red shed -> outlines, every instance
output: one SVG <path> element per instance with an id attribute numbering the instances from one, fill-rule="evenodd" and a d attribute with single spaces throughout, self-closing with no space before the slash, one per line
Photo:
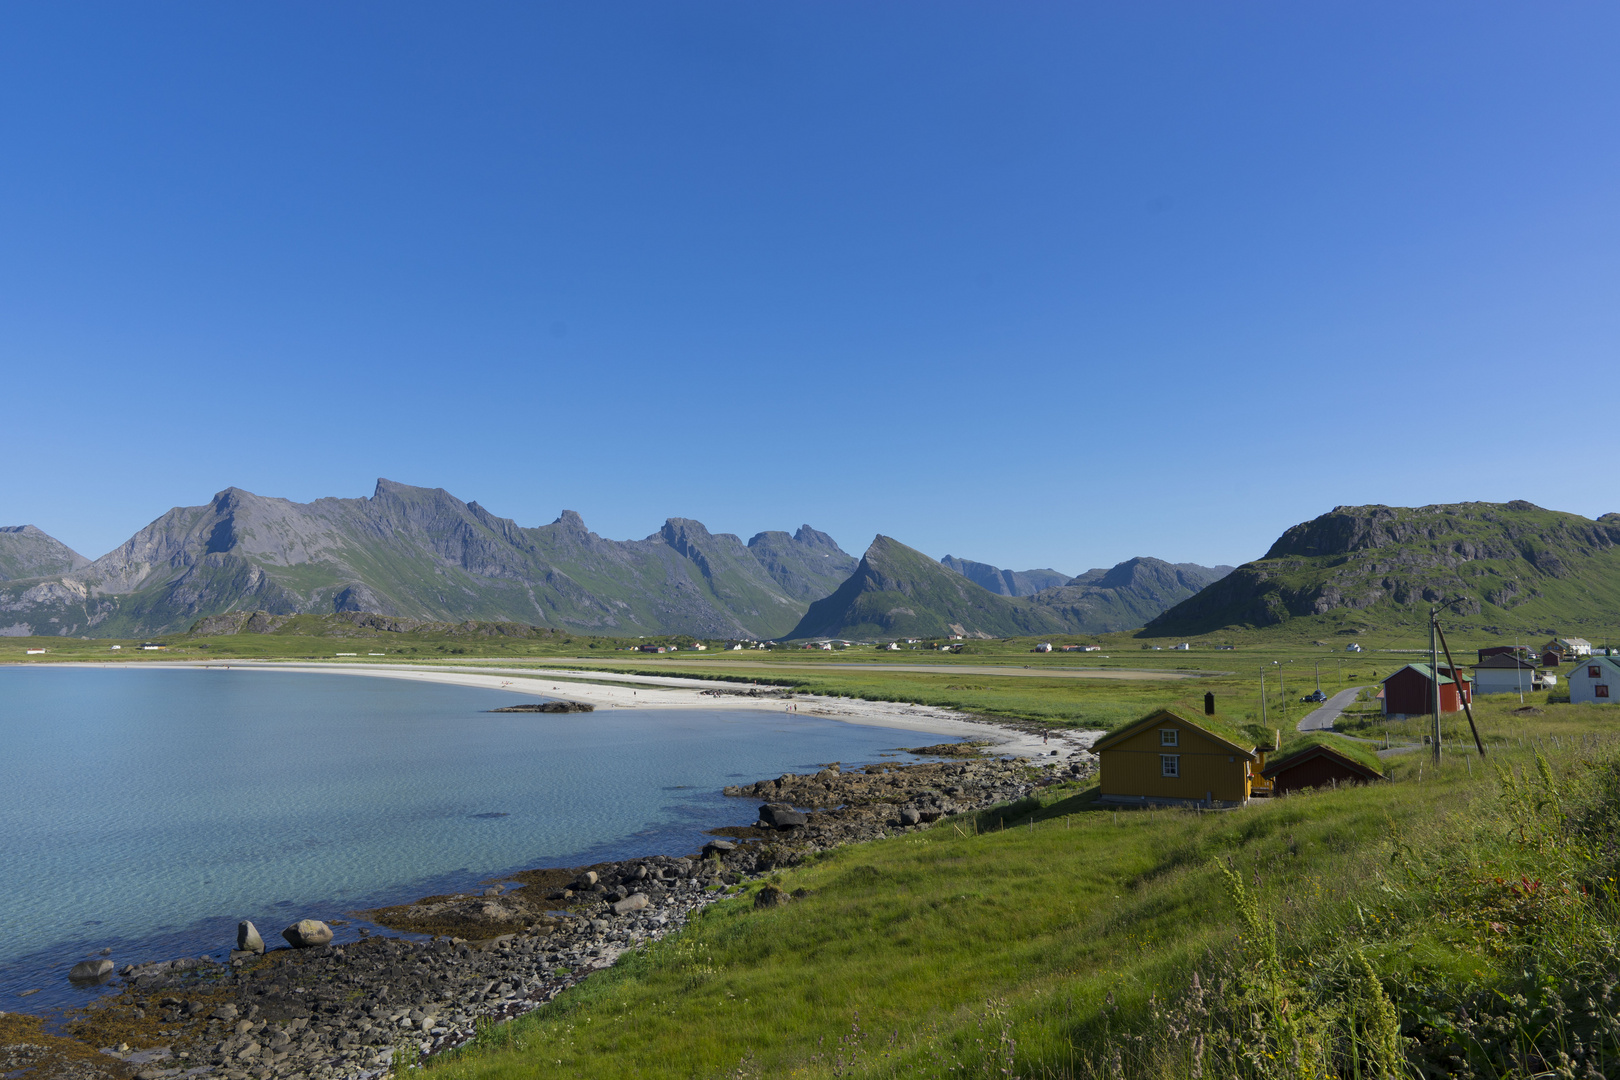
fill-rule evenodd
<path id="1" fill-rule="evenodd" d="M 1405 666 L 1383 680 L 1384 696 L 1383 709 L 1385 715 L 1400 714 L 1426 714 L 1432 711 L 1432 682 L 1434 675 L 1428 664 Z M 1450 669 L 1442 665 L 1439 676 L 1441 713 L 1453 713 L 1461 710 L 1463 699 L 1472 704 L 1472 683 L 1466 675 L 1461 677 L 1461 698 L 1459 698 L 1459 685 Z"/>
<path id="2" fill-rule="evenodd" d="M 1278 795 L 1309 788 L 1349 784 L 1363 784 L 1384 779 L 1382 773 L 1375 765 L 1376 759 L 1371 752 L 1361 748 L 1347 748 L 1347 753 L 1325 743 L 1314 743 L 1284 754 L 1261 770 L 1262 777 L 1273 782 L 1274 793 Z"/>

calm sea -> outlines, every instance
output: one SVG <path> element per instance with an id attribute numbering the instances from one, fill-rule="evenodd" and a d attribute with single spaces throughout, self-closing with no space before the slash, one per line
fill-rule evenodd
<path id="1" fill-rule="evenodd" d="M 298 917 L 343 918 L 346 911 L 467 888 L 504 871 L 698 849 L 708 827 L 752 822 L 756 804 L 720 796 L 722 785 L 812 770 L 823 762 L 892 759 L 903 732 L 771 711 L 630 710 L 575 714 L 491 714 L 487 709 L 541 697 L 381 678 L 242 670 L 149 670 L 130 666 L 100 669 L 0 668 L 0 1011 L 46 1012 L 98 993 L 71 988 L 64 973 L 75 962 L 108 947 L 116 964 L 203 954 L 221 956 L 233 943 L 236 920 L 253 919 L 270 944 Z"/>

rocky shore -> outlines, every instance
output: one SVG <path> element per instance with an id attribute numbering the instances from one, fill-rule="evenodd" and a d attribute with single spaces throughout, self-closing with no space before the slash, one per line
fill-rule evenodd
<path id="1" fill-rule="evenodd" d="M 927 827 L 944 817 L 1017 800 L 1042 787 L 1091 776 L 1096 761 L 1083 753 L 1060 763 L 988 758 L 905 765 L 873 765 L 845 772 L 837 766 L 724 790 L 727 795 L 754 801 L 760 807 L 755 825 L 714 830 L 701 852 L 685 857 L 657 856 L 579 868 L 531 870 L 493 884 L 480 893 L 449 895 L 357 914 L 386 929 L 435 937 L 416 941 L 376 933 L 343 945 L 317 944 L 258 952 L 263 945 L 245 929 L 229 963 L 188 959 L 123 968 L 121 994 L 100 999 L 66 1030 L 83 1044 L 109 1049 L 97 1071 L 59 1074 L 127 1077 L 220 1076 L 235 1080 L 304 1077 L 328 1080 L 377 1076 L 401 1053 L 409 1058 L 440 1053 L 473 1039 L 481 1024 L 505 1020 L 538 1007 L 594 971 L 676 930 L 707 904 L 747 891 L 752 881 L 817 851 Z M 321 941 L 321 923 L 289 926 L 288 941 Z M 754 893 L 756 905 L 791 902 L 780 890 L 768 885 Z"/>

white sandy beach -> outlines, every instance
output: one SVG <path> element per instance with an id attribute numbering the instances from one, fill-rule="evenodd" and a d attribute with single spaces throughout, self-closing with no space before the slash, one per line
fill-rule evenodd
<path id="1" fill-rule="evenodd" d="M 988 741 L 994 753 L 1060 761 L 1085 752 L 1103 731 L 1056 731 L 1048 739 L 983 722 L 953 710 L 919 705 L 797 694 L 792 701 L 704 694 L 703 690 L 747 688 L 745 684 L 665 676 L 650 676 L 533 668 L 453 667 L 390 664 L 296 662 L 235 660 L 231 661 L 142 661 L 138 667 L 177 670 L 227 669 L 264 672 L 297 672 L 390 678 L 503 690 L 529 698 L 558 698 L 587 702 L 602 710 L 666 708 L 720 710 L 783 711 L 791 706 L 796 713 L 949 738 Z M 125 667 L 125 663 L 109 663 L 98 667 Z M 82 667 L 79 663 L 49 666 Z"/>

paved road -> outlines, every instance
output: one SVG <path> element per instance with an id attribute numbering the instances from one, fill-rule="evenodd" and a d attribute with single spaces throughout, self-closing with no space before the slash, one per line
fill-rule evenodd
<path id="1" fill-rule="evenodd" d="M 1361 687 L 1351 687 L 1332 696 L 1318 708 L 1310 713 L 1297 724 L 1297 731 L 1331 730 L 1336 720 L 1345 708 L 1354 702 Z"/>

